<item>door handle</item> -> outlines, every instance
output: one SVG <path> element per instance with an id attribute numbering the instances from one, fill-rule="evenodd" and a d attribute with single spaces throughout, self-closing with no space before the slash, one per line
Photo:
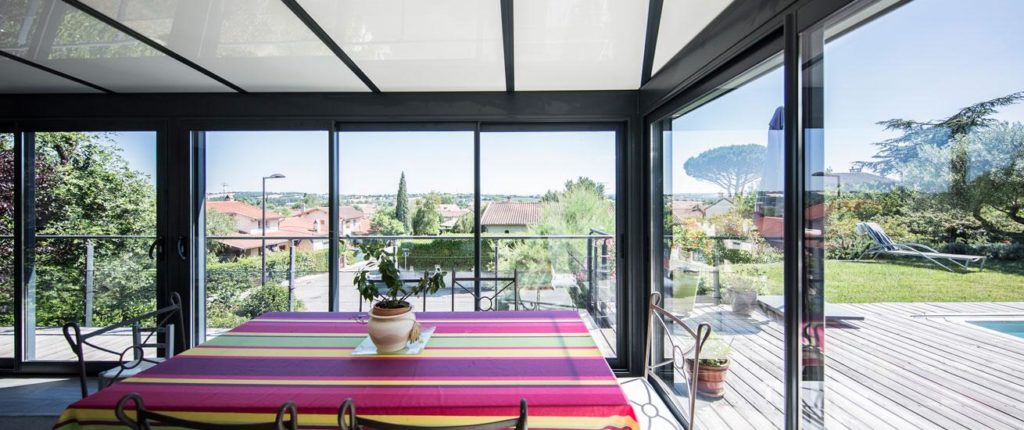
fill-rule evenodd
<path id="1" fill-rule="evenodd" d="M 150 259 L 154 259 L 161 255 L 163 251 L 163 243 L 164 239 L 163 236 L 158 236 L 152 243 L 149 249 L 148 254 Z"/>
<path id="2" fill-rule="evenodd" d="M 186 243 L 185 245 L 186 240 L 185 236 L 179 236 L 176 247 L 177 253 L 180 259 L 187 262 L 186 247 Z"/>

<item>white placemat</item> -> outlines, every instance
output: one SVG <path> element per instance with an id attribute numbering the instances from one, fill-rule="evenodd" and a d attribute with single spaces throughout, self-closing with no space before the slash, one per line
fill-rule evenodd
<path id="1" fill-rule="evenodd" d="M 424 349 L 437 326 L 430 326 L 428 327 L 422 327 L 419 338 L 415 341 L 410 341 L 405 348 L 394 352 L 382 354 L 378 352 L 376 347 L 368 336 L 355 348 L 352 354 L 357 356 L 368 355 L 414 355 L 418 354 Z"/>

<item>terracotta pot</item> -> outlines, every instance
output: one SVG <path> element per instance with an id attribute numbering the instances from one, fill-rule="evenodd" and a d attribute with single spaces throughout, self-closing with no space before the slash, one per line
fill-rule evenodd
<path id="1" fill-rule="evenodd" d="M 406 347 L 411 333 L 416 323 L 415 315 L 411 307 L 393 308 L 384 308 L 374 307 L 370 313 L 370 319 L 368 323 L 368 333 L 378 352 L 383 353 L 396 352 Z"/>
<path id="2" fill-rule="evenodd" d="M 698 395 L 711 398 L 722 398 L 725 393 L 725 381 L 728 369 L 728 362 L 725 366 L 717 367 L 699 366 L 696 387 Z M 693 359 L 688 358 L 686 361 L 686 370 L 688 374 L 692 373 L 693 363 Z"/>

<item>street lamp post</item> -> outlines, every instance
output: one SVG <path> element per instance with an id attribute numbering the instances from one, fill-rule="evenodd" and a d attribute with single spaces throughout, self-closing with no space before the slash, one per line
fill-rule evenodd
<path id="1" fill-rule="evenodd" d="M 265 285 L 267 276 L 266 261 L 266 181 L 269 179 L 276 179 L 285 178 L 284 174 L 276 173 L 262 178 L 261 221 L 261 285 Z"/>

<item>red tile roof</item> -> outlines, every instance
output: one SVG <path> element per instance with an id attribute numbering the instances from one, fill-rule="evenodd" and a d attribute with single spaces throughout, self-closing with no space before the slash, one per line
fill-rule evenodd
<path id="1" fill-rule="evenodd" d="M 543 204 L 539 203 L 509 202 L 492 202 L 486 206 L 481 216 L 481 225 L 535 225 L 540 221 Z"/>
<path id="2" fill-rule="evenodd" d="M 228 214 L 235 214 L 258 220 L 262 218 L 261 208 L 239 201 L 206 201 L 206 209 Z M 270 220 L 283 218 L 283 216 L 271 210 L 267 210 L 266 214 L 266 218 Z"/>

